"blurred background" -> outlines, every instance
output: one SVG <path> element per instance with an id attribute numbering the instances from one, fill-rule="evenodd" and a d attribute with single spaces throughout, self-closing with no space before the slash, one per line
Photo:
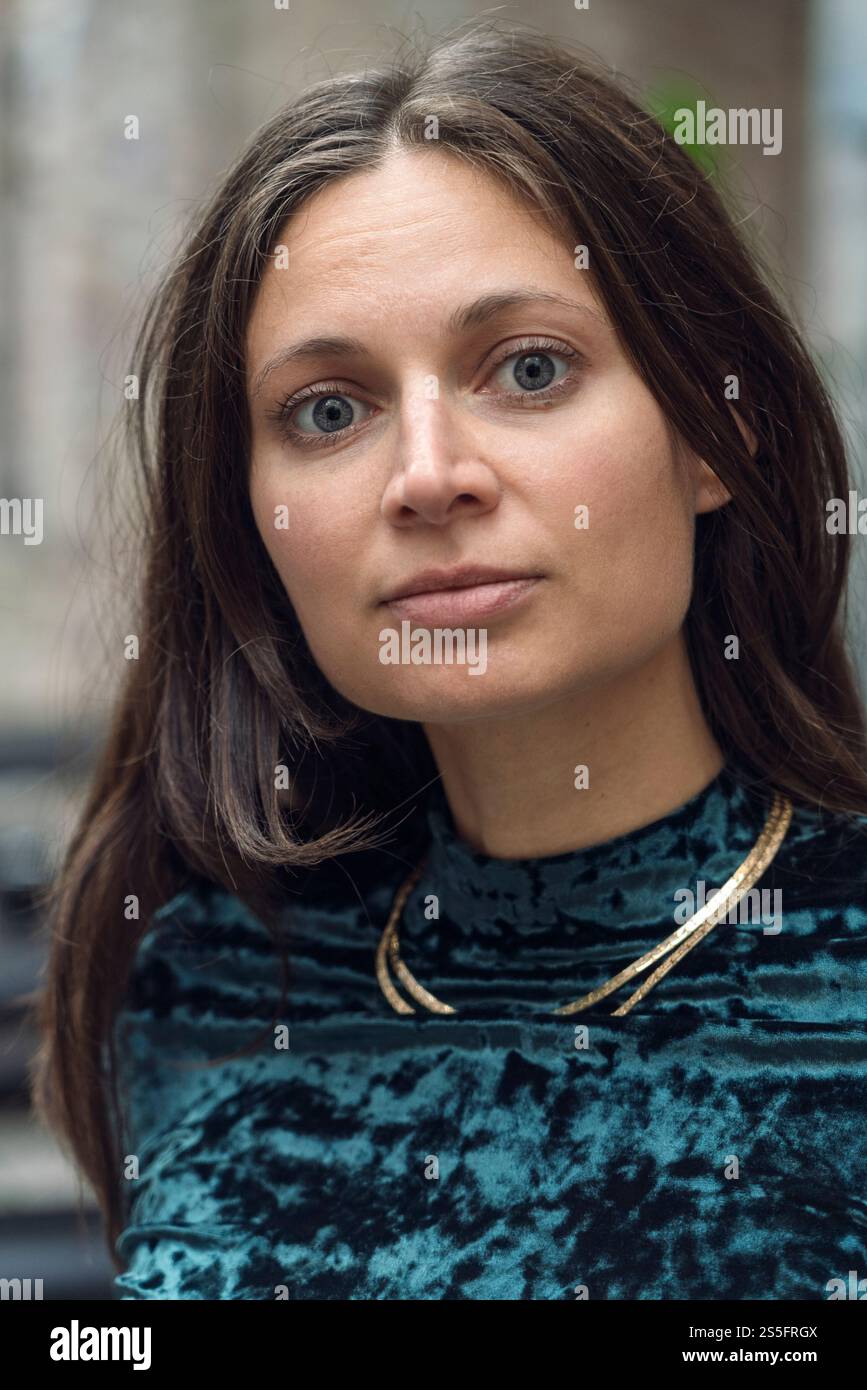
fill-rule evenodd
<path id="1" fill-rule="evenodd" d="M 595 0 L 533 0 L 532 5 L 475 6 L 466 0 L 290 0 L 141 0 L 5 0 L 0 20 L 0 499 L 43 499 L 43 542 L 27 545 L 21 533 L 0 536 L 0 1277 L 42 1278 L 45 1298 L 110 1298 L 112 1273 L 92 1199 L 77 1217 L 78 1181 L 66 1158 L 29 1112 L 25 1072 L 36 1042 L 18 996 L 37 987 L 46 947 L 32 897 L 57 862 L 110 711 L 113 665 L 106 654 L 124 632 L 124 598 L 99 536 L 101 499 L 96 470 L 122 397 L 132 320 L 158 282 L 192 211 L 257 127 L 303 86 L 334 73 L 378 64 L 415 35 L 435 35 L 479 14 L 509 20 L 590 48 L 634 83 L 644 104 L 662 115 L 702 98 L 711 106 L 782 108 L 782 151 L 765 157 L 760 146 L 712 147 L 716 172 L 762 250 L 839 403 L 850 441 L 856 482 L 863 495 L 867 431 L 867 4 L 858 0 Z M 853 641 L 864 664 L 866 574 L 861 543 L 849 601 Z M 128 115 L 140 119 L 140 139 L 123 138 Z"/>

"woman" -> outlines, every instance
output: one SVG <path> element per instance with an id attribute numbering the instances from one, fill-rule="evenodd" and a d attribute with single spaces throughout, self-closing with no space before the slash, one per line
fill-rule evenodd
<path id="1" fill-rule="evenodd" d="M 825 528 L 826 502 L 849 495 L 842 439 L 818 375 L 708 183 L 677 144 L 606 77 L 547 39 L 486 27 L 443 41 L 391 71 L 326 81 L 278 113 L 245 149 L 195 226 L 143 329 L 131 422 L 142 466 L 147 561 L 132 659 L 107 747 L 52 902 L 53 941 L 35 1096 L 101 1197 L 122 1298 L 827 1298 L 865 1259 L 862 1202 L 867 830 L 864 718 L 840 623 L 849 541 Z"/>

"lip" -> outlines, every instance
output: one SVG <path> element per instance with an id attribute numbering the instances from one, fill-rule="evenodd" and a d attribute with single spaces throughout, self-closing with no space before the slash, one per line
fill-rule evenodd
<path id="1" fill-rule="evenodd" d="M 540 577 L 537 573 L 479 564 L 469 563 L 449 568 L 433 567 L 424 570 L 393 588 L 383 597 L 382 602 L 387 602 L 410 595 L 426 594 L 448 589 L 464 588 L 496 582 Z"/>
<path id="2" fill-rule="evenodd" d="M 508 578 L 420 592 L 399 596 L 385 601 L 387 607 L 398 618 L 430 624 L 466 624 L 491 617 L 522 602 L 538 586 L 541 576 L 513 576 Z"/>

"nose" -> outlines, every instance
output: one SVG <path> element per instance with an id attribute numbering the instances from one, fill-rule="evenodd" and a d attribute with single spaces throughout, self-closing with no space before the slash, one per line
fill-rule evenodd
<path id="1" fill-rule="evenodd" d="M 382 515 L 394 526 L 407 527 L 424 523 L 443 526 L 460 517 L 485 513 L 497 505 L 501 490 L 496 474 L 474 448 L 471 421 L 456 419 L 458 408 L 441 396 L 430 400 L 426 394 L 413 393 L 403 401 L 399 428 L 395 441 L 397 461 L 382 495 Z"/>

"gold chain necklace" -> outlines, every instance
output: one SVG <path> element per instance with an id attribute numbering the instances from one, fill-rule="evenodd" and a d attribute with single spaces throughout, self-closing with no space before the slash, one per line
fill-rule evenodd
<path id="1" fill-rule="evenodd" d="M 792 817 L 792 802 L 775 790 L 771 808 L 759 837 L 747 856 L 726 882 L 690 918 L 659 944 L 600 986 L 573 1002 L 550 1011 L 554 1015 L 571 1015 L 587 1009 L 668 953 L 673 952 L 611 1016 L 624 1016 L 690 950 L 713 928 L 759 879 L 775 856 L 787 832 Z M 389 973 L 389 964 L 409 994 L 431 1012 L 439 1014 L 456 1014 L 458 1010 L 442 1002 L 420 985 L 400 958 L 397 924 L 406 901 L 426 867 L 429 856 L 427 852 L 400 886 L 376 952 L 376 973 L 381 988 L 387 1000 L 398 1014 L 413 1014 L 417 1011 L 403 999 L 395 987 Z"/>

